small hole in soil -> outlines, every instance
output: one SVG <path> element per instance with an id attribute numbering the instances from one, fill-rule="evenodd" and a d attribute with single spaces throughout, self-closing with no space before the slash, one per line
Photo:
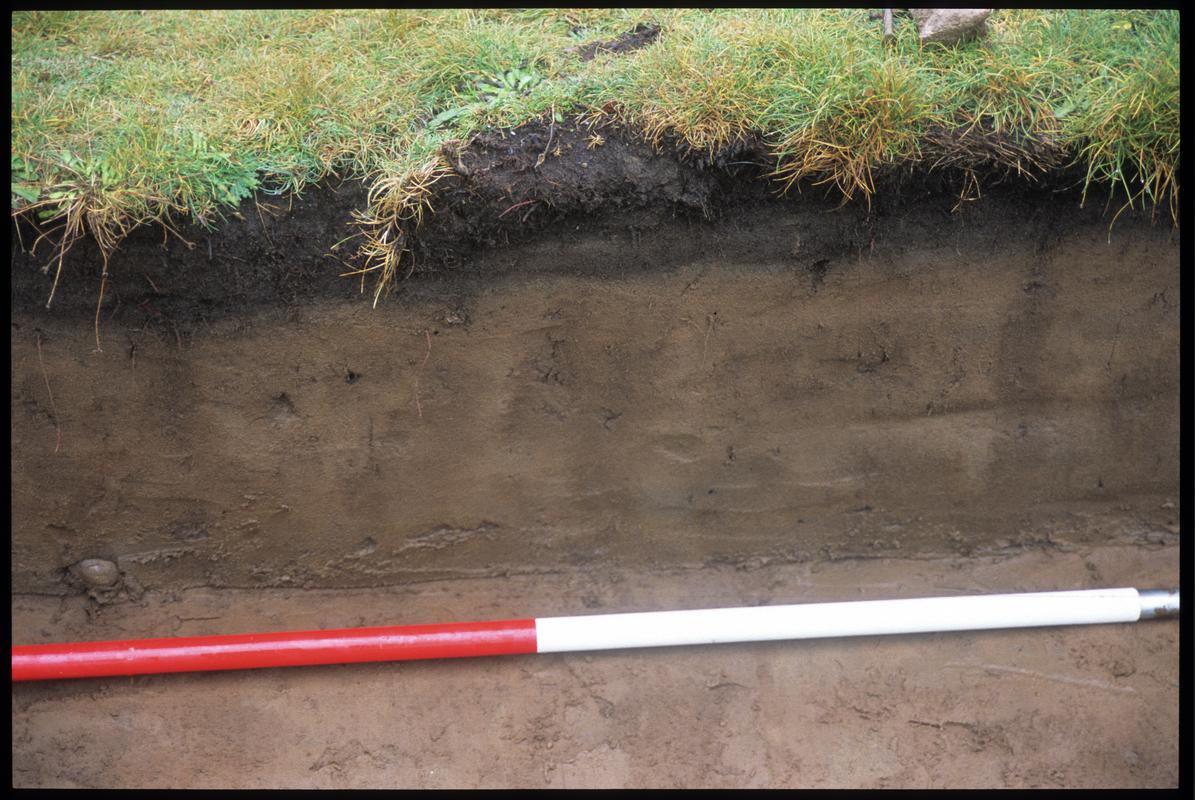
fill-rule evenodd
<path id="1" fill-rule="evenodd" d="M 350 385 L 356 383 L 362 376 L 361 374 L 357 373 L 350 369 L 346 371 L 345 382 Z"/>

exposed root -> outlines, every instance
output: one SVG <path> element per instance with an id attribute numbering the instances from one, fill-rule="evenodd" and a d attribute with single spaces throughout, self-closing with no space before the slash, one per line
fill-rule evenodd
<path id="1" fill-rule="evenodd" d="M 497 215 L 498 220 L 504 217 L 509 213 L 514 210 L 534 203 L 539 202 L 538 198 L 534 198 L 513 205 Z"/>
<path id="2" fill-rule="evenodd" d="M 45 308 L 51 308 L 59 283 L 66 255 L 83 236 L 90 234 L 102 254 L 104 261 L 99 303 L 101 303 L 108 274 L 108 262 L 111 255 L 132 230 L 152 221 L 162 224 L 166 231 L 174 233 L 191 249 L 195 246 L 171 228 L 166 219 L 169 213 L 180 209 L 167 199 L 132 190 L 117 193 L 116 197 L 104 194 L 94 182 L 94 177 L 77 174 L 77 180 L 60 183 L 52 187 L 45 198 L 14 211 L 13 217 L 22 215 L 35 220 L 39 214 L 56 212 L 50 221 L 62 220 L 60 224 L 44 230 L 34 241 L 30 252 L 35 252 L 39 242 L 58 236 L 55 275 Z M 137 216 L 124 209 L 136 205 L 159 209 L 155 216 Z M 97 303 L 97 350 L 99 345 Z M 48 263 L 42 271 L 50 271 Z"/>
<path id="3" fill-rule="evenodd" d="M 1043 174 L 1063 167 L 1067 160 L 1066 152 L 1048 142 L 1029 139 L 1020 140 L 970 125 L 953 129 L 937 128 L 927 132 L 923 149 L 930 171 L 945 168 L 958 169 L 971 176 L 976 176 L 979 171 L 1004 177 L 1016 176 L 1032 182 Z"/>
<path id="4" fill-rule="evenodd" d="M 96 343 L 96 352 L 103 353 L 100 336 L 100 319 L 104 294 L 108 278 L 108 273 L 109 255 L 107 251 L 102 251 L 103 259 L 103 268 L 101 278 L 101 284 L 97 300 L 94 324 Z"/>
<path id="5" fill-rule="evenodd" d="M 422 420 L 422 408 L 420 398 L 420 377 L 430 357 L 431 340 L 429 332 L 425 329 L 423 332 L 425 335 L 427 347 L 424 358 L 420 365 L 419 369 L 416 373 L 415 378 L 414 394 L 418 417 Z"/>
<path id="6" fill-rule="evenodd" d="M 362 268 L 341 274 L 348 276 L 380 271 L 373 302 L 374 308 L 382 295 L 393 287 L 398 268 L 404 254 L 412 255 L 408 276 L 414 270 L 414 259 L 408 246 L 412 235 L 422 223 L 426 213 L 431 211 L 432 186 L 439 180 L 449 174 L 448 167 L 438 162 L 404 177 L 384 177 L 373 184 L 369 192 L 367 209 L 354 215 L 357 222 L 363 229 L 364 241 L 356 254 L 366 264 Z"/>
<path id="7" fill-rule="evenodd" d="M 963 182 L 957 201 L 951 210 L 951 213 L 957 213 L 964 203 L 971 202 L 981 199 L 982 195 L 977 176 L 973 170 L 965 168 Z"/>
<path id="8" fill-rule="evenodd" d="M 61 431 L 54 399 L 42 353 L 41 340 L 40 332 L 36 332 L 36 341 L 39 363 L 48 395 L 55 428 L 56 439 L 55 443 L 54 454 L 59 452 L 61 444 Z"/>

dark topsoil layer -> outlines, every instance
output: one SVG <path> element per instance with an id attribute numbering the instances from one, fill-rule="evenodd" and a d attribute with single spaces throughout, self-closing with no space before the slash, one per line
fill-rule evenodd
<path id="1" fill-rule="evenodd" d="M 944 224 L 970 213 L 969 221 L 1007 231 L 1004 211 L 992 210 L 1000 220 L 988 220 L 984 202 L 958 203 L 968 176 L 956 167 L 933 171 L 905 167 L 877 176 L 877 192 L 869 204 L 858 200 L 834 214 L 843 203 L 833 186 L 798 186 L 782 198 L 768 174 L 774 165 L 761 141 L 744 141 L 715 153 L 692 152 L 668 140 L 654 148 L 633 132 L 611 125 L 593 127 L 570 119 L 563 124 L 530 123 L 516 130 L 480 135 L 461 148 L 446 148 L 444 155 L 453 172 L 433 186 L 433 215 L 408 240 L 420 276 L 468 270 L 469 256 L 479 250 L 527 241 L 548 230 L 601 229 L 601 218 L 617 218 L 620 226 L 648 230 L 668 219 L 688 219 L 698 224 L 773 204 L 792 204 L 823 218 L 818 242 L 808 242 L 799 260 L 816 278 L 836 257 L 881 247 L 917 246 L 916 234 L 894 223 L 912 206 L 936 210 Z M 225 314 L 319 298 L 371 299 L 377 271 L 361 278 L 340 276 L 361 265 L 355 257 L 361 234 L 352 214 L 366 207 L 367 187 L 358 181 L 326 182 L 292 198 L 261 196 L 246 201 L 211 230 L 179 219 L 170 223 L 176 235 L 155 224 L 134 230 L 111 257 L 101 322 L 184 330 Z M 963 142 L 985 193 L 1016 198 L 1013 207 L 1058 209 L 1055 225 L 1092 221 L 1105 212 L 1106 190 L 1099 190 L 1080 213 L 1079 173 L 1055 168 L 1028 181 L 984 156 L 985 142 Z M 56 267 L 53 233 L 28 252 L 41 230 L 24 217 L 12 222 L 12 310 L 37 314 L 46 306 Z M 57 317 L 93 317 L 100 288 L 103 259 L 93 239 L 84 236 L 67 254 L 50 313 Z M 650 237 L 643 238 L 649 260 L 667 267 L 694 254 L 676 251 L 675 242 L 652 253 Z M 617 273 L 621 264 L 576 266 Z"/>

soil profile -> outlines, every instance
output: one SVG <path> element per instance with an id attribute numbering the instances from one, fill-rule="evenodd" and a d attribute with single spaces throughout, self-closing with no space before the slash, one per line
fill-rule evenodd
<path id="1" fill-rule="evenodd" d="M 186 619 L 299 628 L 294 609 L 316 603 L 320 627 L 376 623 L 371 604 L 452 618 L 490 611 L 549 615 L 553 587 L 588 609 L 632 602 L 613 587 L 660 584 L 635 602 L 702 604 L 686 587 L 709 584 L 729 600 L 762 596 L 821 599 L 813 572 L 836 569 L 840 587 L 869 574 L 872 588 L 975 587 L 986 569 L 1000 589 L 1081 587 L 1057 578 L 1178 580 L 1179 236 L 1169 225 L 1129 211 L 1112 226 L 1098 203 L 1082 207 L 1060 172 L 1031 185 L 995 182 L 977 201 L 960 201 L 954 176 L 887 177 L 897 189 L 845 207 L 816 187 L 776 199 L 757 143 L 703 156 L 653 148 L 622 130 L 548 125 L 514 135 L 493 133 L 445 155 L 453 170 L 437 184 L 432 218 L 410 237 L 417 270 L 374 309 L 369 284 L 344 277 L 366 190 L 353 182 L 318 186 L 289 202 L 257 197 L 212 231 L 190 224 L 134 232 L 110 259 L 96 349 L 96 297 L 104 258 L 85 240 L 68 252 L 52 307 L 44 308 L 55 266 L 27 222 L 13 223 L 11 378 L 14 636 L 28 642 L 182 631 Z M 768 693 L 793 678 L 774 647 L 749 648 L 739 657 L 691 652 L 676 663 L 709 667 L 674 721 L 694 734 L 654 746 L 663 719 L 636 692 L 681 692 L 668 656 L 452 668 L 469 688 L 493 700 L 503 668 L 524 675 L 523 693 L 546 681 L 586 688 L 549 693 L 541 718 L 487 705 L 487 719 L 506 720 L 490 745 L 540 757 L 438 767 L 464 744 L 451 718 L 421 705 L 406 744 L 340 716 L 328 738 L 295 743 L 298 762 L 269 747 L 260 729 L 307 726 L 333 708 L 370 712 L 313 685 L 337 670 L 134 680 L 114 686 L 14 687 L 14 782 L 23 785 L 451 785 L 1167 785 L 1178 759 L 1143 722 L 1112 737 L 1070 694 L 1094 691 L 1107 713 L 1160 720 L 1133 707 L 1172 708 L 1173 629 L 1138 633 L 1010 634 L 967 647 L 943 642 L 937 666 L 911 656 L 885 671 L 894 651 L 821 648 L 802 690 L 823 700 L 785 717 Z M 86 697 L 128 735 L 182 746 L 179 771 L 154 777 L 106 745 L 99 716 L 68 732 Z M 88 557 L 117 564 L 120 590 L 89 597 L 69 568 Z M 1083 766 L 1042 743 L 1082 732 L 1099 740 Z M 784 741 L 821 725 L 840 736 L 811 749 Z M 398 671 L 380 665 L 360 671 L 380 694 Z M 210 736 L 236 718 L 259 744 Z M 168 708 L 183 701 L 205 710 L 179 728 Z M 1010 684 L 1041 694 L 1038 711 L 1009 699 Z M 1120 676 L 1114 654 L 1132 651 L 1148 666 Z M 760 733 L 767 743 L 702 732 L 708 725 Z M 1008 719 L 974 711 L 1004 701 L 1019 709 Z M 1052 666 L 1061 652 L 1079 671 Z"/>

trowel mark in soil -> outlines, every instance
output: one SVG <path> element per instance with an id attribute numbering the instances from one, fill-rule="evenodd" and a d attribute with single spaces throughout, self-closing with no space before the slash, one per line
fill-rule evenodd
<path id="1" fill-rule="evenodd" d="M 643 48 L 653 43 L 659 37 L 660 27 L 656 24 L 645 24 L 641 23 L 631 30 L 613 39 L 588 44 L 576 50 L 582 62 L 587 62 L 592 60 L 600 53 L 608 52 L 622 54 Z"/>

